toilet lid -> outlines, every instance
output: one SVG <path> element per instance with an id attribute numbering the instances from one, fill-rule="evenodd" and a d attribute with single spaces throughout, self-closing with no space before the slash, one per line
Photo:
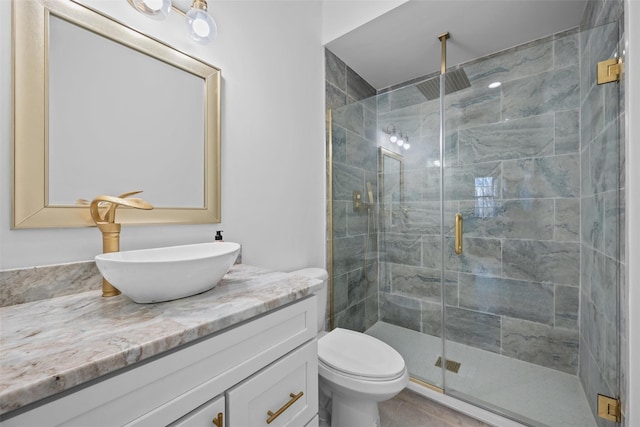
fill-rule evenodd
<path id="1" fill-rule="evenodd" d="M 336 370 L 352 375 L 364 377 L 383 379 L 388 378 L 396 378 L 404 372 L 405 362 L 401 355 L 394 349 L 385 343 L 366 334 L 343 329 L 337 328 L 321 338 L 318 343 L 318 351 L 319 359 L 326 365 Z"/>

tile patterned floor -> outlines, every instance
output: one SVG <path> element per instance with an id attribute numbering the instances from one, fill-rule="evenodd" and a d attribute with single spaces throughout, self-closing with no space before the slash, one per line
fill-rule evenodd
<path id="1" fill-rule="evenodd" d="M 409 390 L 405 389 L 399 395 L 392 399 L 384 402 L 379 403 L 379 407 L 381 420 L 381 427 L 490 427 L 489 425 L 462 414 L 429 399 L 423 397 Z"/>

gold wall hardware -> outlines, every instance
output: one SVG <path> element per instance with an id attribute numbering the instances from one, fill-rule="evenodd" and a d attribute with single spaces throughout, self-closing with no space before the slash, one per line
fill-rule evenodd
<path id="1" fill-rule="evenodd" d="M 456 255 L 462 254 L 463 248 L 463 217 L 461 213 L 456 213 L 455 218 L 455 244 L 454 242 L 455 247 L 455 251 Z"/>
<path id="2" fill-rule="evenodd" d="M 291 406 L 299 399 L 304 395 L 303 390 L 297 394 L 290 393 L 290 400 L 282 407 L 276 412 L 268 411 L 267 413 L 269 416 L 266 421 L 268 425 L 275 420 L 279 416 Z"/>
<path id="3" fill-rule="evenodd" d="M 329 326 L 329 331 L 334 330 L 334 280 L 333 276 L 334 272 L 333 249 L 333 187 L 332 183 L 333 175 L 333 132 L 332 109 L 328 109 L 327 114 L 327 128 L 328 136 L 327 147 L 328 159 L 327 172 L 328 218 L 328 261 L 328 273 L 329 277 L 328 284 Z"/>
<path id="4" fill-rule="evenodd" d="M 141 191 L 136 191 L 125 193 L 117 197 L 105 195 L 101 195 L 95 198 L 90 204 L 90 211 L 91 217 L 101 232 L 103 239 L 103 253 L 119 252 L 119 236 L 121 228 L 121 224 L 115 222 L 116 209 L 120 206 L 124 206 L 132 208 L 147 210 L 153 209 L 152 205 L 140 198 L 126 198 L 128 197 L 143 192 Z M 103 278 L 102 289 L 103 293 L 102 296 L 107 297 L 119 295 L 120 291 Z M 100 208 L 106 206 L 106 210 L 101 215 Z"/>
<path id="5" fill-rule="evenodd" d="M 414 383 L 418 384 L 429 389 L 437 392 L 441 394 L 444 394 L 444 390 L 441 388 L 424 381 L 414 377 L 410 377 L 410 381 Z"/>
<path id="6" fill-rule="evenodd" d="M 619 81 L 624 69 L 622 59 L 620 58 L 612 58 L 607 60 L 602 61 L 597 63 L 597 81 L 598 85 Z"/>
<path id="7" fill-rule="evenodd" d="M 217 427 L 224 427 L 223 420 L 223 414 L 224 413 L 220 412 L 216 415 L 218 416 L 212 420 L 212 423 Z"/>
<path id="8" fill-rule="evenodd" d="M 598 394 L 597 407 L 598 417 L 611 421 L 617 422 L 621 422 L 621 404 L 619 399 L 612 398 L 604 395 Z"/>
<path id="9" fill-rule="evenodd" d="M 362 192 L 358 190 L 354 190 L 353 193 L 353 211 L 356 212 L 361 212 L 364 208 L 364 203 L 362 199 Z"/>
<path id="10" fill-rule="evenodd" d="M 445 74 L 446 72 L 446 40 L 450 38 L 450 36 L 449 32 L 446 32 L 438 36 L 438 38 L 441 42 L 441 74 Z"/>

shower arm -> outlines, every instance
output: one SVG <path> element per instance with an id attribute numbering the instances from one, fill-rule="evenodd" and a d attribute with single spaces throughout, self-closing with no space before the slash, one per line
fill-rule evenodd
<path id="1" fill-rule="evenodd" d="M 443 76 L 446 72 L 446 40 L 450 38 L 450 36 L 449 32 L 446 32 L 442 34 L 438 36 L 438 37 L 441 42 L 441 73 Z"/>

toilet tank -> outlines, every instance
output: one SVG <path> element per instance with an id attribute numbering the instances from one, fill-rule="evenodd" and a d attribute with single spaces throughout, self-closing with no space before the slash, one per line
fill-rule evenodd
<path id="1" fill-rule="evenodd" d="M 318 333 L 325 330 L 325 324 L 327 305 L 327 298 L 328 292 L 327 288 L 328 280 L 328 275 L 327 271 L 321 268 L 306 268 L 290 272 L 293 274 L 305 277 L 321 280 L 323 284 L 320 290 L 315 293 L 318 303 L 318 314 L 317 331 Z"/>

